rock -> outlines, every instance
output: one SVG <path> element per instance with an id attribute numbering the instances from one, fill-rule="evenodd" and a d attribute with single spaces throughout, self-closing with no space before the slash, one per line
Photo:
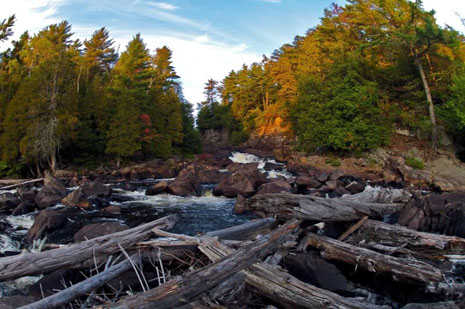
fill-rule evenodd
<path id="1" fill-rule="evenodd" d="M 42 209 L 55 205 L 61 201 L 63 197 L 62 195 L 44 188 L 36 195 L 35 200 L 34 200 L 37 206 Z"/>
<path id="2" fill-rule="evenodd" d="M 34 188 L 29 188 L 20 186 L 20 187 L 17 188 L 17 192 L 22 201 L 34 201 L 35 197 L 37 194 L 37 190 Z"/>
<path id="3" fill-rule="evenodd" d="M 57 290 L 64 290 L 63 282 L 76 282 L 76 279 L 80 279 L 74 270 L 58 270 L 51 273 L 47 274 L 29 288 L 28 294 L 35 298 L 42 299 L 44 295 L 46 297 L 56 293 Z"/>
<path id="4" fill-rule="evenodd" d="M 15 309 L 24 306 L 28 305 L 36 301 L 41 298 L 37 298 L 32 296 L 14 295 L 16 296 L 12 296 L 4 297 L 0 298 L 0 308 L 5 309 Z"/>
<path id="5" fill-rule="evenodd" d="M 279 193 L 289 193 L 293 190 L 292 189 L 291 185 L 284 181 L 280 180 L 276 181 L 274 181 L 270 183 L 266 183 L 262 185 L 258 188 L 258 190 L 257 194 Z"/>
<path id="6" fill-rule="evenodd" d="M 355 194 L 360 193 L 364 191 L 366 187 L 365 183 L 353 182 L 344 188 L 347 190 L 352 194 Z"/>
<path id="7" fill-rule="evenodd" d="M 122 231 L 129 229 L 126 225 L 121 224 L 112 222 L 106 222 L 102 223 L 98 223 L 87 225 L 81 228 L 74 236 L 74 241 L 76 242 L 83 241 L 102 236 Z"/>
<path id="8" fill-rule="evenodd" d="M 234 212 L 237 214 L 242 214 L 247 211 L 246 199 L 247 198 L 242 195 L 238 195 L 236 201 L 234 208 Z"/>
<path id="9" fill-rule="evenodd" d="M 341 181 L 335 180 L 330 180 L 326 182 L 326 186 L 330 189 L 328 190 L 334 190 L 340 186 L 342 186 L 343 185 Z"/>
<path id="10" fill-rule="evenodd" d="M 17 207 L 21 202 L 14 194 L 10 193 L 2 193 L 4 194 L 0 194 L 0 209 L 9 209 Z"/>
<path id="11" fill-rule="evenodd" d="M 305 253 L 296 253 L 292 255 L 288 255 L 285 260 L 286 269 L 288 269 L 290 274 L 294 276 L 300 280 L 320 288 L 334 292 L 339 292 L 347 290 L 348 283 L 345 277 L 337 267 L 321 258 L 317 252 L 307 252 Z"/>
<path id="12" fill-rule="evenodd" d="M 189 179 L 182 179 L 180 180 L 176 179 L 168 185 L 167 191 L 171 194 L 179 196 L 199 196 L 201 193 L 201 189 L 199 184 L 193 180 Z"/>
<path id="13" fill-rule="evenodd" d="M 264 166 L 264 170 L 269 171 L 274 170 L 278 170 L 283 168 L 283 165 L 282 164 L 278 164 L 270 162 L 266 162 Z"/>
<path id="14" fill-rule="evenodd" d="M 317 188 L 321 187 L 321 183 L 319 181 L 312 177 L 302 176 L 298 176 L 295 182 L 298 186 L 304 186 L 307 188 Z"/>
<path id="15" fill-rule="evenodd" d="M 196 171 L 196 181 L 202 184 L 209 184 L 218 183 L 222 177 L 220 172 L 216 169 L 208 168 L 210 169 L 200 169 Z"/>
<path id="16" fill-rule="evenodd" d="M 35 206 L 36 206 L 34 202 L 26 200 L 20 204 L 13 210 L 12 215 L 15 216 L 26 214 L 31 212 L 34 211 Z"/>
<path id="17" fill-rule="evenodd" d="M 62 203 L 67 206 L 73 207 L 86 208 L 91 208 L 92 206 L 90 202 L 85 198 L 84 193 L 82 188 L 81 187 L 76 190 L 70 193 L 64 198 L 62 199 Z"/>
<path id="18" fill-rule="evenodd" d="M 228 172 L 233 173 L 241 170 L 245 170 L 250 171 L 257 170 L 258 168 L 259 163 L 247 163 L 243 164 L 239 163 L 233 163 L 229 165 L 228 166 L 227 168 Z"/>
<path id="19" fill-rule="evenodd" d="M 222 195 L 229 197 L 235 197 L 239 194 L 248 197 L 255 193 L 256 189 L 261 185 L 267 182 L 266 176 L 261 173 L 257 170 L 240 170 L 230 175 L 224 180 L 215 187 L 212 193 L 217 196 Z"/>
<path id="20" fill-rule="evenodd" d="M 87 196 L 95 196 L 106 197 L 110 195 L 111 193 L 111 188 L 108 186 L 101 183 L 97 181 L 87 181 L 83 183 L 82 187 L 83 193 Z"/>
<path id="21" fill-rule="evenodd" d="M 71 187 L 75 187 L 79 186 L 79 181 L 77 177 L 73 177 L 69 182 L 69 186 Z"/>
<path id="22" fill-rule="evenodd" d="M 345 177 L 345 172 L 343 170 L 339 169 L 336 170 L 330 175 L 329 180 L 337 180 L 343 177 L 344 175 Z"/>
<path id="23" fill-rule="evenodd" d="M 166 191 L 168 187 L 168 182 L 164 181 L 162 181 L 154 185 L 147 189 L 145 194 L 151 196 L 155 195 L 160 194 Z"/>
<path id="24" fill-rule="evenodd" d="M 31 241 L 41 238 L 45 232 L 49 232 L 59 227 L 63 224 L 65 220 L 65 216 L 61 213 L 54 210 L 42 210 L 35 219 L 33 224 L 29 230 L 27 234 L 28 240 Z"/>
<path id="25" fill-rule="evenodd" d="M 348 195 L 352 194 L 349 191 L 342 187 L 337 187 L 333 192 L 333 196 L 337 197 L 341 197 L 341 196 L 349 194 Z"/>
<path id="26" fill-rule="evenodd" d="M 400 309 L 455 309 L 460 308 L 452 301 L 446 301 L 446 302 L 426 303 L 411 303 L 404 306 Z"/>
<path id="27" fill-rule="evenodd" d="M 317 179 L 318 181 L 323 183 L 327 181 L 329 178 L 329 174 L 324 172 L 320 174 Z"/>
<path id="28" fill-rule="evenodd" d="M 66 195 L 67 191 L 65 186 L 62 181 L 57 178 L 53 177 L 50 173 L 46 172 L 45 174 L 44 181 L 44 186 L 43 190 L 46 190 L 50 192 L 53 192 L 63 197 Z"/>
<path id="29" fill-rule="evenodd" d="M 134 186 L 130 183 L 126 181 L 123 181 L 120 186 L 121 189 L 127 191 L 133 191 L 135 190 Z"/>
<path id="30" fill-rule="evenodd" d="M 75 172 L 67 170 L 57 170 L 56 172 L 55 170 L 54 176 L 58 178 L 65 178 L 69 179 L 73 178 L 76 174 Z"/>
<path id="31" fill-rule="evenodd" d="M 116 205 L 112 206 L 109 206 L 102 209 L 102 212 L 116 214 L 120 214 L 121 212 L 121 207 Z"/>

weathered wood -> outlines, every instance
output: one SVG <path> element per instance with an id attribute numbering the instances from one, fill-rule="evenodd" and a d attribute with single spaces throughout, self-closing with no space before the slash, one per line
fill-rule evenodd
<path id="1" fill-rule="evenodd" d="M 13 189 L 20 186 L 30 184 L 39 182 L 43 181 L 43 178 L 38 178 L 40 179 L 26 180 L 0 180 L 0 185 L 6 184 L 6 186 L 0 188 L 0 190 L 8 190 Z"/>
<path id="2" fill-rule="evenodd" d="M 176 223 L 177 219 L 176 215 L 171 215 L 131 229 L 103 236 L 63 247 L 39 253 L 29 253 L 8 257 L 0 258 L 0 280 L 7 280 L 27 276 L 45 273 L 60 269 L 66 268 L 81 263 L 94 257 L 106 256 L 120 251 L 120 247 L 127 248 L 148 237 L 152 232 L 151 230 L 155 227 L 170 229 Z"/>
<path id="3" fill-rule="evenodd" d="M 41 300 L 19 308 L 21 309 L 51 309 L 66 305 L 75 299 L 88 293 L 102 286 L 123 273 L 131 269 L 132 265 L 128 259 L 118 264 L 112 266 L 96 275 L 69 287 L 59 292 L 49 296 Z M 131 259 L 138 258 L 135 254 Z"/>
<path id="4" fill-rule="evenodd" d="M 263 219 L 256 220 L 232 227 L 216 231 L 208 232 L 205 235 L 213 237 L 218 237 L 222 239 L 231 240 L 239 240 L 252 239 L 256 236 L 260 234 L 266 234 L 270 232 L 272 227 L 276 224 L 276 219 L 272 218 L 267 218 Z"/>
<path id="5" fill-rule="evenodd" d="M 339 241 L 343 241 L 354 232 L 362 226 L 364 222 L 368 219 L 368 216 L 364 216 L 364 217 L 360 219 L 357 223 L 352 226 L 344 233 L 338 238 Z"/>
<path id="6" fill-rule="evenodd" d="M 350 243 L 365 246 L 370 243 L 393 247 L 401 247 L 418 252 L 430 254 L 432 256 L 441 257 L 445 254 L 463 254 L 465 251 L 465 239 L 455 236 L 449 236 L 415 231 L 402 226 L 387 224 L 379 221 L 367 220 L 359 229 L 357 233 L 350 238 Z M 359 243 L 363 240 L 362 244 Z"/>
<path id="7" fill-rule="evenodd" d="M 258 291 L 284 306 L 290 308 L 313 308 L 324 309 L 328 308 L 335 309 L 382 308 L 381 307 L 361 301 L 357 299 L 346 298 L 334 293 L 314 286 L 301 281 L 286 272 L 278 266 L 274 266 L 263 263 L 258 263 L 251 266 L 246 272 L 247 275 L 246 282 L 258 290 Z"/>
<path id="8" fill-rule="evenodd" d="M 235 252 L 221 260 L 193 272 L 181 278 L 175 279 L 152 290 L 125 299 L 114 306 L 117 308 L 169 308 L 187 304 L 197 297 L 220 283 L 230 276 L 249 266 L 258 260 L 264 257 L 273 249 L 285 240 L 290 233 L 299 226 L 300 220 L 291 220 L 267 235 L 260 238 L 250 245 Z"/>
<path id="9" fill-rule="evenodd" d="M 392 204 L 366 203 L 350 201 L 340 198 L 329 199 L 303 195 L 289 194 L 257 194 L 247 200 L 247 206 L 249 210 L 263 213 L 267 216 L 276 216 L 282 219 L 286 219 L 296 218 L 306 220 L 325 221 L 329 222 L 342 221 L 355 221 L 365 216 L 374 217 L 379 217 L 400 211 L 404 207 L 404 203 Z"/>
<path id="10" fill-rule="evenodd" d="M 371 272 L 382 273 L 391 273 L 394 280 L 404 280 L 428 283 L 429 282 L 440 282 L 444 280 L 443 273 L 438 269 L 428 264 L 414 260 L 405 258 L 398 258 L 386 255 L 367 249 L 358 247 L 326 237 L 310 233 L 305 238 L 305 243 L 310 246 L 322 251 L 322 258 L 330 260 L 337 260 L 362 268 Z"/>

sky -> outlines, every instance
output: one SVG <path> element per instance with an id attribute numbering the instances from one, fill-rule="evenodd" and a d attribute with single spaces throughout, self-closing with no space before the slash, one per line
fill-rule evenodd
<path id="1" fill-rule="evenodd" d="M 94 31 L 104 26 L 109 30 L 119 52 L 123 52 L 128 42 L 135 34 L 140 32 L 149 49 L 153 52 L 157 47 L 168 46 L 173 52 L 173 64 L 183 84 L 185 98 L 193 104 L 203 101 L 203 86 L 208 79 L 222 80 L 231 70 L 238 70 L 242 65 L 262 61 L 262 55 L 269 55 L 285 43 L 292 42 L 296 35 L 304 35 L 308 29 L 317 25 L 324 11 L 331 3 L 344 4 L 345 0 L 146 0 L 1 0 L 0 20 L 13 14 L 17 16 L 13 39 L 18 38 L 20 34 L 26 30 L 35 33 L 50 24 L 67 19 L 73 26 L 74 37 L 83 40 L 90 37 Z M 424 7 L 429 10 L 434 9 L 439 23 L 449 25 L 460 31 L 465 33 L 465 28 L 457 15 L 465 16 L 465 0 L 423 0 Z M 8 43 L 1 43 L 0 51 L 8 48 Z"/>

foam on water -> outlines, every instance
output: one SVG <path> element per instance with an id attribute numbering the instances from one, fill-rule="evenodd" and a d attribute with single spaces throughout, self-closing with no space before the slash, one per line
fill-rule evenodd
<path id="1" fill-rule="evenodd" d="M 237 152 L 233 152 L 229 158 L 232 162 L 242 164 L 254 163 L 258 163 L 258 170 L 263 173 L 267 175 L 267 178 L 276 178 L 280 177 L 289 178 L 293 175 L 287 171 L 284 163 L 277 162 L 275 159 L 267 158 L 260 158 L 252 154 L 246 153 Z M 263 168 L 265 168 L 266 163 L 270 163 L 281 166 L 283 167 L 279 170 L 275 170 L 267 171 Z"/>
<path id="2" fill-rule="evenodd" d="M 19 242 L 12 239 L 6 235 L 2 234 L 0 234 L 0 253 L 4 253 L 6 251 L 19 251 L 20 245 L 20 243 Z"/>

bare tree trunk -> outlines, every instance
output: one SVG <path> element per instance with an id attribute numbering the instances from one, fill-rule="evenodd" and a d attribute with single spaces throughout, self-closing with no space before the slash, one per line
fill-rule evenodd
<path id="1" fill-rule="evenodd" d="M 434 105 L 432 98 L 430 89 L 426 75 L 424 71 L 423 66 L 421 63 L 421 59 L 418 56 L 416 52 L 414 53 L 415 57 L 415 62 L 417 66 L 420 73 L 426 96 L 429 106 L 429 110 L 430 120 L 432 127 L 432 147 L 433 153 L 436 153 L 438 145 L 438 132 L 435 112 Z"/>
<path id="2" fill-rule="evenodd" d="M 57 164 L 56 153 L 55 149 L 54 151 L 52 151 L 50 159 L 50 167 L 52 171 L 52 174 L 54 174 L 56 170 Z"/>

